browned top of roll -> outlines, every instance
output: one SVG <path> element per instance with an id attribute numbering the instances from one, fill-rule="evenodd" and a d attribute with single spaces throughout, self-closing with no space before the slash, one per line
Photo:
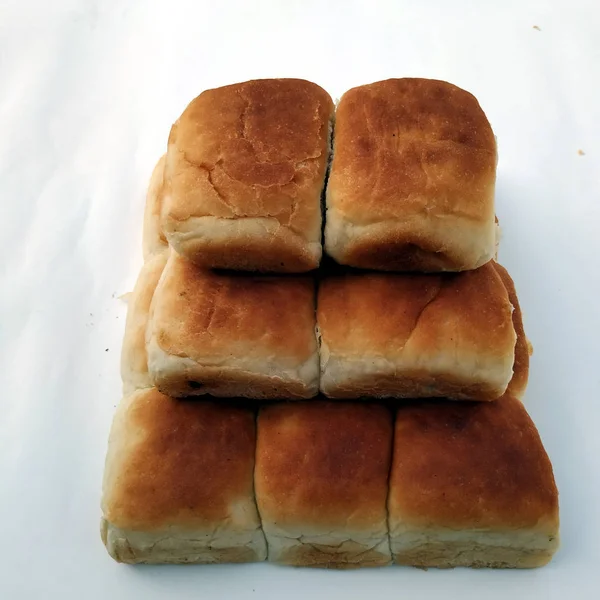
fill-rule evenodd
<path id="1" fill-rule="evenodd" d="M 367 530 L 385 521 L 385 503 L 392 442 L 392 420 L 390 412 L 384 406 L 353 403 L 316 401 L 271 405 L 260 410 L 258 422 L 257 459 L 255 476 L 257 499 L 262 517 L 281 528 L 300 527 L 323 529 L 341 527 L 351 531 Z"/>
<path id="2" fill-rule="evenodd" d="M 217 527 L 225 520 L 242 521 L 253 517 L 253 474 L 255 443 L 255 421 L 253 411 L 219 403 L 171 399 L 152 388 L 129 395 L 119 405 L 110 435 L 104 483 L 103 509 L 105 518 L 116 527 L 150 532 L 168 526 L 189 527 Z"/>
<path id="3" fill-rule="evenodd" d="M 405 78 L 386 80 L 354 88 L 344 94 L 337 109 L 333 159 L 328 191 L 330 202 L 353 223 L 365 224 L 411 216 L 427 215 L 433 217 L 446 214 L 460 215 L 470 220 L 484 221 L 492 217 L 496 162 L 496 140 L 487 118 L 473 94 L 446 82 L 428 79 Z"/>
<path id="4" fill-rule="evenodd" d="M 520 401 L 507 396 L 493 403 L 466 403 L 430 402 L 400 406 L 397 410 L 389 506 L 391 522 L 409 525 L 454 528 L 516 529 L 554 526 L 558 518 L 558 496 L 551 465 L 534 424 Z"/>
<path id="5" fill-rule="evenodd" d="M 202 270 L 185 259 L 172 252 L 153 300 L 153 332 L 160 347 L 170 355 L 186 356 L 200 362 L 218 358 L 225 367 L 229 358 L 288 360 L 293 367 L 310 359 L 317 350 L 315 331 L 315 285 L 312 278 L 299 276 L 264 276 Z"/>
<path id="6" fill-rule="evenodd" d="M 504 356 L 513 352 L 515 337 L 508 294 L 499 275 L 489 262 L 478 269 L 454 274 L 389 274 L 377 273 L 353 274 L 331 277 L 321 283 L 318 295 L 318 320 L 323 340 L 331 354 L 347 356 L 382 355 L 393 358 L 402 355 L 409 337 L 415 351 L 428 353 L 440 349 L 447 350 L 449 360 L 458 352 L 473 352 L 479 350 L 489 355 Z"/>
<path id="7" fill-rule="evenodd" d="M 323 186 L 328 153 L 330 122 L 333 116 L 333 103 L 327 92 L 314 83 L 297 79 L 265 79 L 245 82 L 205 91 L 191 102 L 171 130 L 166 172 L 171 197 L 167 208 L 170 218 L 184 220 L 191 216 L 213 216 L 227 218 L 256 217 L 275 217 L 284 225 L 303 235 L 320 221 L 320 193 Z"/>

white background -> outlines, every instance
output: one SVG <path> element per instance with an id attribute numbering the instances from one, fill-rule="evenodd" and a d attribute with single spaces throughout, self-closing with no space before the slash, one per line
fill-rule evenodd
<path id="1" fill-rule="evenodd" d="M 600 583 L 600 351 L 600 241 L 600 3 L 579 1 L 396 1 L 167 2 L 0 0 L 0 599 L 21 598 L 283 598 L 598 598 Z M 535 346 L 527 404 L 553 462 L 561 495 L 562 549 L 548 568 L 530 571 L 424 571 L 400 568 L 345 573 L 301 570 L 263 565 L 208 567 L 132 567 L 115 564 L 104 551 L 98 532 L 100 484 L 110 420 L 120 396 L 119 353 L 127 305 L 118 297 L 131 289 L 141 262 L 141 227 L 145 187 L 155 161 L 164 150 L 169 128 L 188 102 L 203 89 L 252 78 L 275 76 L 308 77 L 338 97 L 349 87 L 389 77 L 416 76 L 443 78 L 472 91 L 479 99 L 499 138 L 497 210 L 504 233 L 500 257 L 515 279 L 525 313 L 527 331 Z"/>

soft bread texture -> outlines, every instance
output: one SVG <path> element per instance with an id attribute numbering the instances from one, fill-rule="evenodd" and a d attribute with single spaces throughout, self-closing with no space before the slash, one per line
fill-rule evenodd
<path id="1" fill-rule="evenodd" d="M 215 268 L 284 272 L 304 272 L 318 267 L 321 256 L 321 200 L 330 153 L 330 134 L 334 108 L 330 95 L 316 84 L 296 79 L 267 79 L 246 82 L 206 91 L 193 100 L 173 127 L 169 139 L 165 176 L 166 184 L 163 211 L 163 227 L 170 244 L 180 253 L 201 266 Z"/>
<path id="2" fill-rule="evenodd" d="M 515 348 L 515 357 L 513 369 L 513 376 L 506 390 L 506 394 L 523 400 L 528 382 L 530 356 L 532 352 L 532 346 L 527 337 L 524 328 L 522 314 L 514 283 L 507 270 L 497 262 L 493 262 L 494 267 L 501 278 L 506 289 L 511 303 L 514 309 L 512 314 L 513 324 L 517 337 Z"/>
<path id="3" fill-rule="evenodd" d="M 166 155 L 163 155 L 157 163 L 153 171 L 148 188 L 144 216 L 142 246 L 143 244 L 143 255 L 145 262 L 159 254 L 166 253 L 169 247 L 161 226 L 161 215 L 163 195 L 163 178 Z"/>
<path id="4" fill-rule="evenodd" d="M 474 96 L 458 87 L 442 81 L 409 78 L 387 80 L 351 89 L 343 95 L 337 109 L 332 166 L 327 189 L 327 210 L 325 232 L 325 248 L 327 253 L 340 263 L 362 268 L 408 271 L 459 271 L 477 268 L 490 260 L 495 254 L 497 228 L 494 213 L 494 193 L 497 156 L 495 138 L 489 122 Z"/>
<path id="5" fill-rule="evenodd" d="M 412 398 L 443 397 L 459 400 L 494 400 L 504 394 L 513 374 L 516 335 L 512 318 L 513 309 L 501 278 L 491 262 L 476 270 L 449 274 L 348 274 L 324 279 L 319 286 L 317 316 L 321 342 L 320 357 L 321 371 L 320 390 L 331 398 L 386 397 Z"/>
<path id="6" fill-rule="evenodd" d="M 266 557 L 266 543 L 262 532 L 254 498 L 253 479 L 255 444 L 255 416 L 251 410 L 209 402 L 174 400 L 152 389 L 139 391 L 123 399 L 116 412 L 110 434 L 103 487 L 101 535 L 110 555 L 121 563 L 206 563 L 263 561 Z"/>
<path id="7" fill-rule="evenodd" d="M 152 298 L 168 257 L 168 253 L 164 252 L 150 257 L 141 270 L 134 288 L 128 302 L 128 309 L 121 355 L 121 373 L 124 394 L 128 394 L 137 389 L 149 388 L 153 386 L 148 370 L 148 364 L 146 348 L 146 332 Z"/>
<path id="8" fill-rule="evenodd" d="M 521 568 L 542 566 L 550 560 L 559 544 L 558 494 L 551 465 L 536 428 L 519 400 L 506 396 L 494 403 L 446 403 L 435 401 L 405 405 L 398 408 L 395 426 L 394 448 L 388 503 L 391 548 L 395 563 L 423 567 L 474 567 Z"/>
<path id="9" fill-rule="evenodd" d="M 270 405 L 259 410 L 255 480 L 257 502 L 268 545 L 268 560 L 287 565 L 335 568 L 343 569 L 390 564 L 391 559 L 387 533 L 386 512 L 387 483 L 390 464 L 393 425 L 390 412 L 384 406 L 346 403 L 335 403 L 315 400 L 310 402 Z"/>
<path id="10" fill-rule="evenodd" d="M 148 367 L 154 386 L 172 396 L 183 396 L 209 394 L 221 397 L 241 396 L 249 398 L 309 398 L 317 394 L 319 373 L 318 350 L 315 329 L 315 288 L 312 278 L 297 276 L 255 276 L 204 271 L 172 251 L 153 299 L 147 334 Z"/>

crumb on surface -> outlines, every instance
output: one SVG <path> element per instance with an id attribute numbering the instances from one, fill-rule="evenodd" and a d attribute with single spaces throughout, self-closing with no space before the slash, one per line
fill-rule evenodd
<path id="1" fill-rule="evenodd" d="M 581 149 L 578 150 L 578 155 L 580 156 L 584 156 L 585 154 L 585 152 Z"/>
<path id="2" fill-rule="evenodd" d="M 539 26 L 535 25 L 534 24 L 533 29 L 534 29 L 538 31 L 541 31 L 541 28 Z"/>

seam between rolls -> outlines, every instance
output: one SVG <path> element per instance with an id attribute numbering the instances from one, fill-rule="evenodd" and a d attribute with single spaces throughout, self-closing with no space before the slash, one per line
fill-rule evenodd
<path id="1" fill-rule="evenodd" d="M 334 152 L 334 140 L 335 118 L 335 110 L 328 122 L 329 129 L 328 134 L 327 162 L 324 177 L 323 187 L 321 193 L 320 203 L 321 215 L 321 246 L 324 250 L 325 244 L 325 231 L 327 207 L 327 201 L 326 199 L 331 168 Z"/>
<path id="2" fill-rule="evenodd" d="M 260 528 L 265 544 L 265 561 L 269 561 L 269 544 L 264 530 L 262 516 L 258 504 L 256 488 L 256 470 L 258 451 L 258 419 L 261 406 L 258 404 L 255 408 L 254 423 L 255 421 L 255 447 L 252 479 L 253 495 L 253 499 L 257 514 Z"/>

